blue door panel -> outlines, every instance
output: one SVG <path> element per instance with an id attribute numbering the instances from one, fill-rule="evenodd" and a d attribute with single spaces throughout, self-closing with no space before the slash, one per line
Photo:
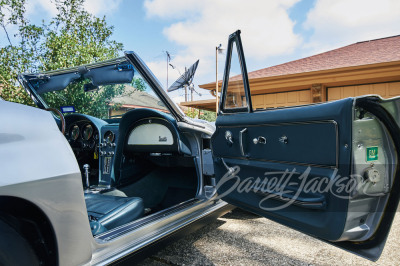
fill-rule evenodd
<path id="1" fill-rule="evenodd" d="M 233 115 L 223 115 L 218 117 L 216 124 L 217 129 L 212 138 L 214 161 L 218 192 L 225 201 L 309 234 L 328 240 L 338 240 L 343 232 L 347 215 L 348 199 L 346 190 L 341 188 L 347 181 L 350 174 L 351 152 L 352 114 L 353 98 L 296 108 L 284 108 L 252 113 L 237 113 Z M 259 136 L 266 137 L 266 144 L 254 144 L 253 139 Z M 225 137 L 226 131 L 231 131 L 233 138 L 231 144 Z M 227 174 L 230 167 L 237 171 L 227 179 Z M 288 136 L 287 143 L 282 142 L 278 139 L 284 135 Z M 319 189 L 313 189 L 312 183 L 323 184 Z M 336 177 L 341 177 L 341 183 L 334 182 Z M 266 186 L 258 186 L 263 180 Z M 242 136 L 242 149 L 239 144 Z M 241 136 L 239 132 L 246 129 Z"/>
<path id="2" fill-rule="evenodd" d="M 337 140 L 338 132 L 336 121 L 310 121 L 298 123 L 294 122 L 288 123 L 252 125 L 248 125 L 244 124 L 236 127 L 230 126 L 221 126 L 217 129 L 223 131 L 216 136 L 215 142 L 221 143 L 225 143 L 225 149 L 216 149 L 215 156 L 222 157 L 234 157 L 241 158 L 245 157 L 252 160 L 261 160 L 307 164 L 336 167 L 338 154 L 337 150 L 338 146 Z M 233 143 L 226 141 L 224 132 L 231 132 Z M 245 132 L 241 133 L 239 132 L 245 128 Z M 242 141 L 243 148 L 239 147 Z M 319 153 L 319 157 L 314 155 Z"/>

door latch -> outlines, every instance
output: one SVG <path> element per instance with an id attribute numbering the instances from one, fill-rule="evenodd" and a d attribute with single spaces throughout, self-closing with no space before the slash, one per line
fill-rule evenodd
<path id="1" fill-rule="evenodd" d="M 233 141 L 232 132 L 228 130 L 228 131 L 225 132 L 225 138 L 230 145 L 234 144 L 233 143 Z"/>
<path id="2" fill-rule="evenodd" d="M 259 136 L 258 138 L 254 138 L 253 141 L 254 144 L 266 144 L 267 141 L 265 137 Z"/>

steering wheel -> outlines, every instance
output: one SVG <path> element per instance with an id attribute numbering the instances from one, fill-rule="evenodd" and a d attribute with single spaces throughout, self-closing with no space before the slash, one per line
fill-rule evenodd
<path id="1" fill-rule="evenodd" d="M 65 134 L 65 118 L 61 112 L 57 109 L 53 108 L 47 108 L 45 110 L 47 111 L 51 111 L 56 113 L 60 118 L 61 122 L 61 131 L 64 136 Z"/>

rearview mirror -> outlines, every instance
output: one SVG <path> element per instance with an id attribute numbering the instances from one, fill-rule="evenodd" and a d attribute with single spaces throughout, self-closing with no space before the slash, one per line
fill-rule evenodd
<path id="1" fill-rule="evenodd" d="M 88 83 L 83 85 L 85 86 L 83 87 L 85 92 L 88 92 L 93 91 L 99 89 L 99 87 L 94 85 L 93 84 L 93 83 Z"/>

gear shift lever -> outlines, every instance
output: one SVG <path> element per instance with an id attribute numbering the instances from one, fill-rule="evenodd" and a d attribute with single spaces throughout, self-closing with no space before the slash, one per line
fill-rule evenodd
<path id="1" fill-rule="evenodd" d="M 83 166 L 85 178 L 86 178 L 86 190 L 89 190 L 90 186 L 89 180 L 90 172 L 90 165 L 88 164 L 84 164 Z"/>

